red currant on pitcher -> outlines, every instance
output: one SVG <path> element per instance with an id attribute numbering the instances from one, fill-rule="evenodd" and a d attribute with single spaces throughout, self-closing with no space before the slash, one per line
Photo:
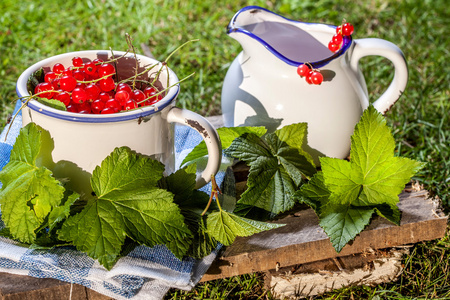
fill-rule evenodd
<path id="1" fill-rule="evenodd" d="M 330 41 L 328 45 L 328 49 L 333 52 L 337 52 L 335 51 L 339 50 L 340 47 L 341 46 L 334 43 L 332 42 L 334 41 Z"/>
<path id="2" fill-rule="evenodd" d="M 335 34 L 332 38 L 332 42 L 335 44 L 340 46 L 342 44 L 343 40 L 343 36 L 340 34 Z"/>
<path id="3" fill-rule="evenodd" d="M 298 75 L 302 77 L 306 76 L 310 71 L 310 67 L 309 66 L 305 64 L 302 64 L 298 66 L 297 71 Z"/>
<path id="4" fill-rule="evenodd" d="M 312 83 L 312 84 L 319 85 L 323 82 L 323 75 L 318 71 L 313 71 L 310 77 L 310 79 Z"/>
<path id="5" fill-rule="evenodd" d="M 349 23 L 346 23 L 342 25 L 342 34 L 346 36 L 348 36 L 352 35 L 354 31 L 354 27 L 353 25 Z"/>

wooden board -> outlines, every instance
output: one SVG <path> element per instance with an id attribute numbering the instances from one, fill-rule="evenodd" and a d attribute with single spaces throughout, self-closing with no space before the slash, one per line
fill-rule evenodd
<path id="1" fill-rule="evenodd" d="M 62 299 L 81 300 L 112 300 L 112 298 L 103 295 L 77 284 L 72 284 L 54 279 L 43 279 L 26 276 L 9 274 L 0 272 L 0 300 L 58 300 Z"/>
<path id="2" fill-rule="evenodd" d="M 375 217 L 367 228 L 339 253 L 335 251 L 326 235 L 318 223 L 318 218 L 312 209 L 304 209 L 291 214 L 275 222 L 285 224 L 286 226 L 244 238 L 238 238 L 213 264 L 200 281 L 206 281 L 238 275 L 301 264 L 365 252 L 369 249 L 380 249 L 409 244 L 441 238 L 445 235 L 447 224 L 447 217 L 440 211 L 438 200 L 429 198 L 427 190 L 419 190 L 409 189 L 401 193 L 399 207 L 402 212 L 401 225 L 397 226 L 382 218 Z"/>

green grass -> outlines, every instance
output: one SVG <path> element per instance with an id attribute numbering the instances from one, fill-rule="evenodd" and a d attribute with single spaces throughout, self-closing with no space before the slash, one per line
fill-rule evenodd
<path id="1" fill-rule="evenodd" d="M 410 79 L 405 93 L 387 116 L 397 142 L 397 154 L 429 163 L 416 177 L 431 193 L 441 198 L 447 212 L 449 207 L 450 157 L 449 83 L 450 79 L 449 59 L 450 12 L 446 0 L 378 0 L 356 1 L 352 0 L 228 1 L 224 4 L 213 0 L 194 1 L 190 0 L 156 1 L 120 0 L 88 1 L 70 0 L 63 1 L 1 0 L 0 8 L 0 128 L 4 127 L 16 101 L 15 83 L 20 74 L 30 65 L 44 58 L 69 51 L 112 48 L 118 50 L 126 50 L 125 33 L 130 33 L 139 51 L 141 43 L 147 45 L 157 59 L 163 60 L 175 48 L 188 40 L 199 39 L 174 56 L 169 65 L 182 78 L 196 71 L 195 77 L 183 83 L 177 106 L 188 108 L 204 115 L 220 114 L 220 99 L 221 87 L 227 68 L 240 50 L 240 45 L 225 34 L 225 27 L 235 12 L 245 5 L 260 5 L 291 18 L 305 21 L 338 24 L 344 18 L 355 24 L 354 38 L 376 37 L 392 41 L 402 49 L 408 62 Z M 404 261 L 405 269 L 398 282 L 372 287 L 355 287 L 339 290 L 321 297 L 325 299 L 411 299 L 450 298 L 449 274 L 450 243 L 448 235 L 442 240 L 418 244 Z M 192 292 L 171 291 L 166 299 L 273 299 L 263 286 L 260 274 L 253 274 L 201 284 Z M 376 99 L 386 88 L 393 76 L 390 64 L 385 59 L 372 57 L 361 60 L 372 100 Z"/>

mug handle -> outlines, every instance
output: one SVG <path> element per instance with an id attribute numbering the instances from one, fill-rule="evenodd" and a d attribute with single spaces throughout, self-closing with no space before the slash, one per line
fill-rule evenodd
<path id="1" fill-rule="evenodd" d="M 196 177 L 196 187 L 197 189 L 205 185 L 211 181 L 211 176 L 216 174 L 220 168 L 222 156 L 222 151 L 221 142 L 217 132 L 210 122 L 198 114 L 188 110 L 176 107 L 172 107 L 168 113 L 167 117 L 167 121 L 171 123 L 177 123 L 189 126 L 197 131 L 202 137 L 206 144 L 208 152 L 208 160 L 204 171 Z"/>
<path id="2" fill-rule="evenodd" d="M 386 113 L 395 103 L 400 97 L 404 91 L 408 80 L 408 70 L 406 60 L 401 50 L 394 44 L 386 40 L 375 38 L 367 38 L 365 39 L 361 39 L 355 40 L 354 44 L 355 44 L 350 61 L 350 68 L 358 75 L 358 67 L 359 61 L 362 57 L 375 55 L 376 56 L 381 56 L 386 58 L 392 62 L 394 66 L 394 76 L 392 81 L 387 89 L 372 105 L 382 114 Z"/>

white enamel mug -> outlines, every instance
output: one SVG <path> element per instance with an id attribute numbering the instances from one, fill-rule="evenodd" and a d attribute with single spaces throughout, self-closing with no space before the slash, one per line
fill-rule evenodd
<path id="1" fill-rule="evenodd" d="M 53 161 L 59 165 L 60 174 L 67 174 L 69 169 L 80 169 L 85 173 L 89 174 L 117 147 L 126 146 L 140 154 L 147 155 L 163 163 L 168 174 L 172 173 L 175 168 L 174 131 L 174 123 L 186 125 L 191 127 L 200 133 L 207 146 L 208 152 L 208 162 L 202 173 L 197 176 L 196 188 L 203 186 L 211 180 L 211 176 L 216 174 L 220 166 L 221 160 L 221 144 L 217 133 L 213 126 L 203 117 L 191 111 L 175 107 L 175 101 L 179 92 L 180 88 L 176 74 L 169 68 L 164 67 L 159 76 L 159 82 L 162 88 L 170 87 L 165 93 L 165 97 L 154 105 L 139 108 L 134 110 L 112 114 L 80 114 L 55 109 L 40 103 L 35 100 L 31 100 L 22 112 L 24 126 L 29 123 L 33 122 L 49 131 L 54 143 L 54 149 L 52 153 Z M 84 62 L 99 58 L 107 61 L 111 56 L 111 50 L 89 50 L 62 54 L 42 60 L 25 70 L 18 79 L 16 89 L 19 97 L 28 96 L 27 81 L 34 72 L 41 68 L 47 71 L 56 63 L 61 63 L 66 67 L 71 66 L 73 57 L 77 56 L 82 58 Z M 134 54 L 130 53 L 116 61 L 119 79 L 128 78 L 134 74 L 135 63 Z M 151 58 L 136 54 L 139 64 L 139 71 L 143 71 L 155 64 L 159 65 L 140 77 L 140 79 L 146 79 L 153 77 L 160 68 L 161 63 Z M 114 51 L 114 57 L 123 56 L 124 52 Z"/>

